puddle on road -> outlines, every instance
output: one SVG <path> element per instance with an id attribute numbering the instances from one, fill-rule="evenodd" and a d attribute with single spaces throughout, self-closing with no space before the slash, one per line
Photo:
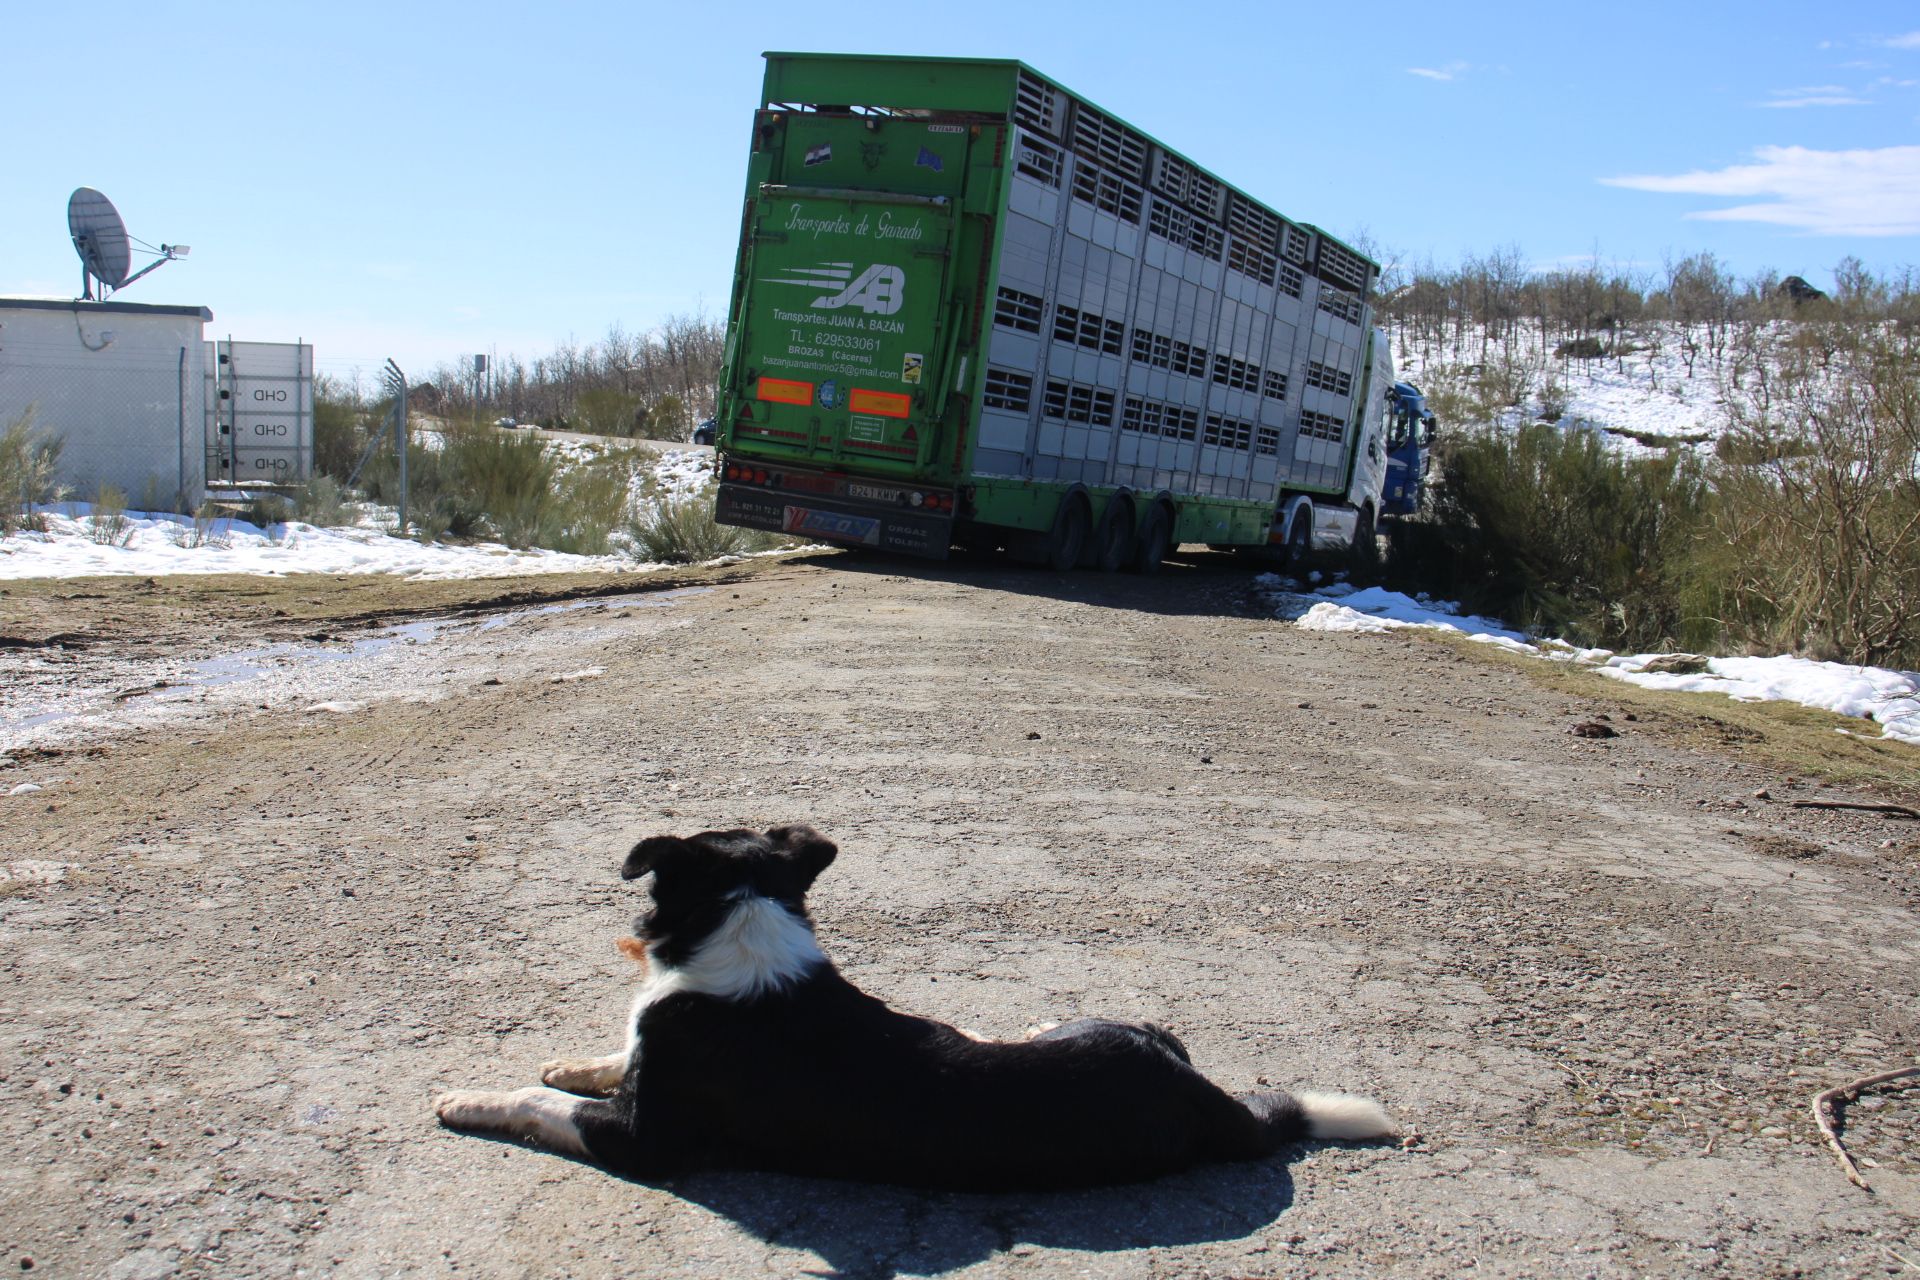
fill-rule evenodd
<path id="1" fill-rule="evenodd" d="M 122 707 L 132 708 L 175 700 L 182 692 L 238 684 L 272 675 L 284 676 L 308 669 L 346 664 L 371 658 L 393 647 L 426 644 L 449 635 L 486 633 L 538 618 L 576 612 L 665 607 L 713 588 L 696 587 L 660 592 L 591 598 L 507 611 L 479 619 L 454 617 L 434 618 L 391 625 L 340 648 L 317 644 L 284 643 L 197 661 L 153 688 L 111 699 Z M 7 723 L 5 729 L 17 731 L 59 722 L 102 709 L 97 701 L 85 706 L 54 710 Z"/>

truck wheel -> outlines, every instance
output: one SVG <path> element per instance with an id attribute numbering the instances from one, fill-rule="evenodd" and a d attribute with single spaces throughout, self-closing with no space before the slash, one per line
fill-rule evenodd
<path id="1" fill-rule="evenodd" d="M 1165 506 L 1155 505 L 1150 509 L 1140 526 L 1133 563 L 1134 570 L 1143 575 L 1154 575 L 1160 572 L 1164 561 L 1172 551 L 1171 523 Z"/>
<path id="2" fill-rule="evenodd" d="M 1302 567 L 1309 556 L 1311 548 L 1311 516 L 1303 510 L 1296 513 L 1291 524 L 1285 550 L 1286 568 L 1293 570 Z"/>
<path id="3" fill-rule="evenodd" d="M 1134 537 L 1134 524 L 1131 501 L 1117 497 L 1110 501 L 1092 545 L 1093 558 L 1092 567 L 1102 573 L 1115 573 L 1127 563 L 1133 549 Z"/>
<path id="4" fill-rule="evenodd" d="M 1372 505 L 1363 505 L 1360 511 L 1351 548 L 1351 558 L 1353 569 L 1357 572 L 1368 572 L 1378 566 L 1380 560 L 1377 525 Z"/>
<path id="5" fill-rule="evenodd" d="M 1056 516 L 1045 556 L 1046 567 L 1055 572 L 1066 572 L 1076 567 L 1085 548 L 1089 532 L 1090 518 L 1086 499 L 1076 494 L 1067 499 Z"/>

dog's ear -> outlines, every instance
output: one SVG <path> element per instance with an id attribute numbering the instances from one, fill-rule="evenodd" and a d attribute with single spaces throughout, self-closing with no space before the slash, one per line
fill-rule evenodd
<path id="1" fill-rule="evenodd" d="M 675 836 L 655 836 L 640 841 L 629 851 L 621 870 L 622 880 L 632 880 L 683 858 L 694 851 L 687 841 Z"/>
<path id="2" fill-rule="evenodd" d="M 793 825 L 767 830 L 767 838 L 787 852 L 805 873 L 809 885 L 834 860 L 838 847 L 809 826 Z"/>

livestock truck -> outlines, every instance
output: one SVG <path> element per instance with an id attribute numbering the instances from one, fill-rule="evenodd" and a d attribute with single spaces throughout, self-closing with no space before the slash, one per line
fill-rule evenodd
<path id="1" fill-rule="evenodd" d="M 1370 323 L 1376 263 L 1320 229 L 1278 214 L 1158 142 L 1017 61 L 769 53 L 753 134 L 718 405 L 718 522 L 939 559 L 954 545 L 997 545 L 1049 567 L 1154 570 L 1179 543 L 1269 549 L 1289 560 L 1371 541 L 1382 506 L 1389 436 L 1396 447 L 1394 510 L 1409 510 L 1421 472 L 1418 391 L 1395 380 L 1385 338 Z"/>

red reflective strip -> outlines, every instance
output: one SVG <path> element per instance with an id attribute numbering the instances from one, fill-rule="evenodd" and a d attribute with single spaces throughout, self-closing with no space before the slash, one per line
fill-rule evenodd
<path id="1" fill-rule="evenodd" d="M 895 418 L 905 418 L 909 416 L 911 405 L 911 397 L 905 394 L 861 389 L 854 389 L 850 395 L 849 410 L 856 413 L 866 413 Z"/>
<path id="2" fill-rule="evenodd" d="M 814 384 L 808 382 L 768 378 L 762 378 L 757 381 L 756 398 L 762 401 L 799 405 L 810 405 L 814 395 Z"/>

